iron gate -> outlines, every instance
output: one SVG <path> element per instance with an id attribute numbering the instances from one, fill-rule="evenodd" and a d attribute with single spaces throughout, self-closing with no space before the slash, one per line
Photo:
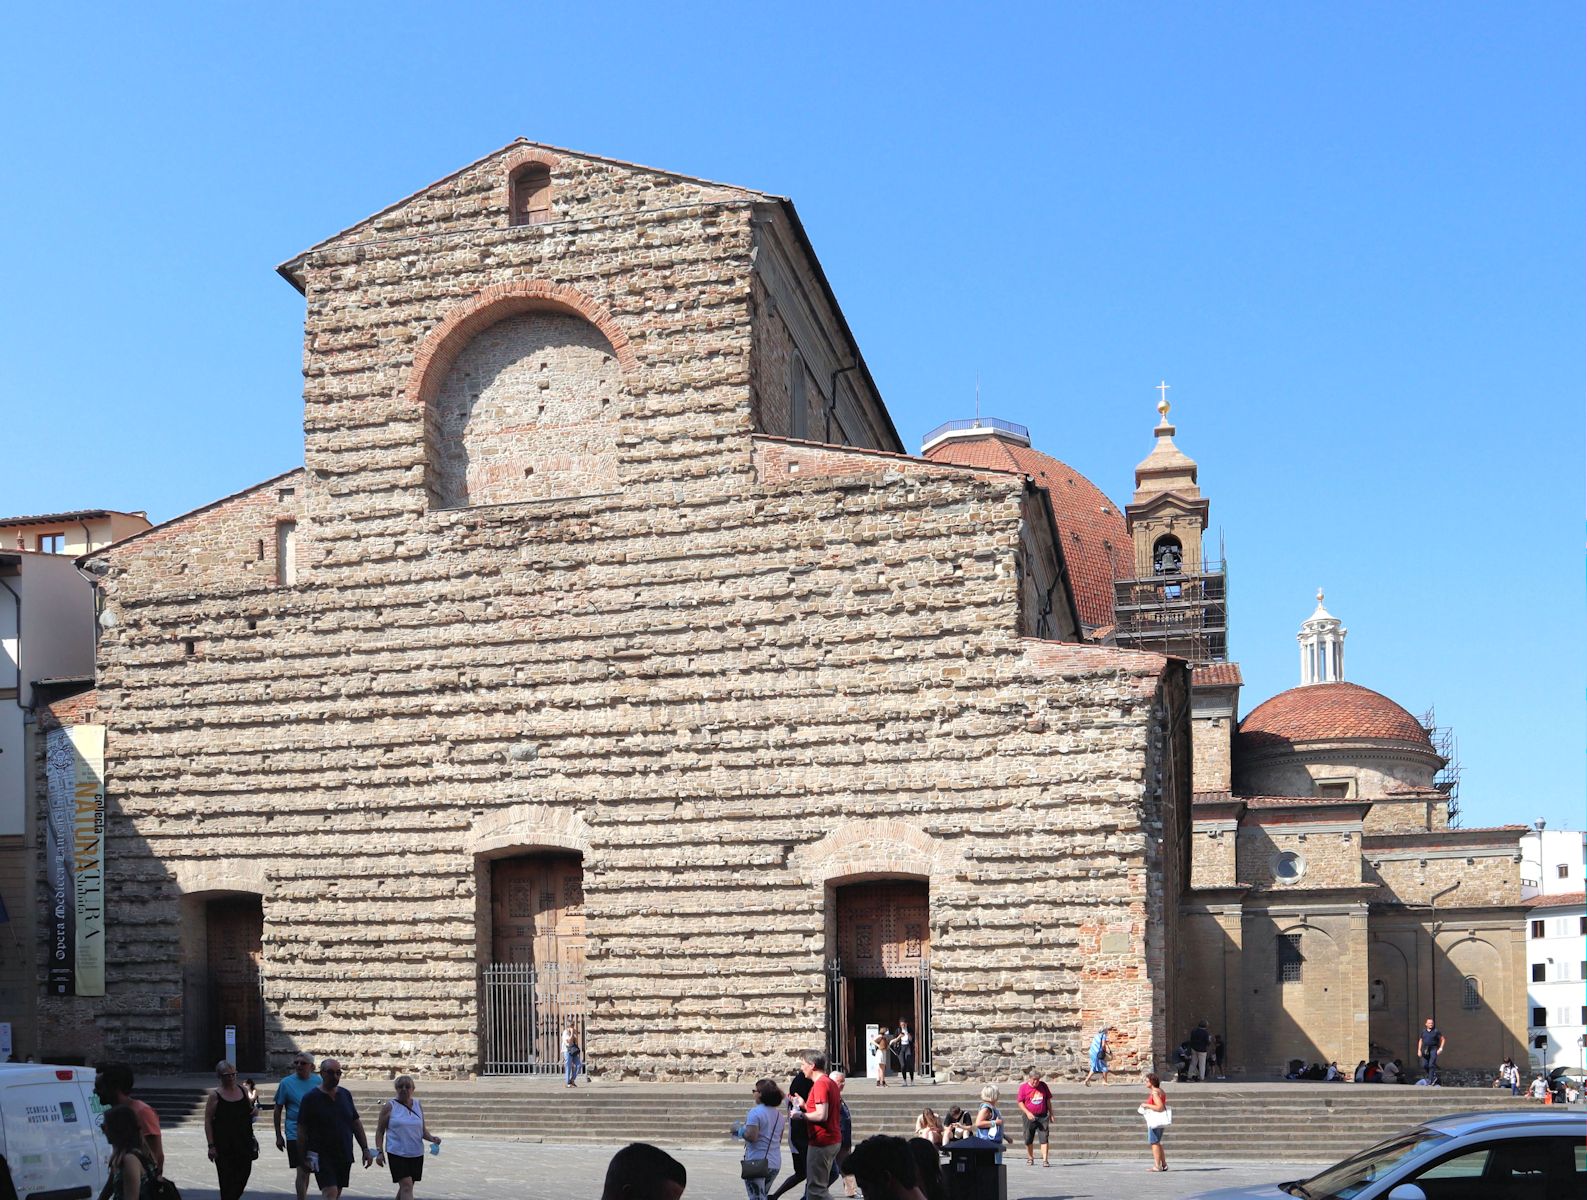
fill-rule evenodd
<path id="1" fill-rule="evenodd" d="M 853 1003 L 853 982 L 862 979 L 908 979 L 913 983 L 915 1022 L 916 1074 L 932 1076 L 932 1004 L 930 967 L 925 959 L 907 968 L 895 965 L 880 969 L 846 967 L 840 958 L 827 962 L 827 1058 L 833 1069 L 844 1069 L 851 1076 L 865 1074 L 864 1050 L 860 1049 L 858 1062 L 846 1063 L 855 1032 L 850 1027 Z M 896 1069 L 896 1060 L 889 1069 Z"/>
<path id="2" fill-rule="evenodd" d="M 570 1024 L 581 1048 L 585 1048 L 585 1019 L 587 1011 L 587 993 L 582 971 L 575 967 L 518 963 L 492 963 L 483 968 L 481 988 L 481 1074 L 490 1075 L 555 1074 L 562 1072 L 562 1030 Z"/>

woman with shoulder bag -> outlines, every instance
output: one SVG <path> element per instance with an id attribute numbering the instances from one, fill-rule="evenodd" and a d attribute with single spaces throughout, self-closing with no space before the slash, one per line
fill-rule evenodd
<path id="1" fill-rule="evenodd" d="M 149 1148 L 144 1138 L 137 1114 L 129 1106 L 117 1105 L 104 1113 L 102 1131 L 111 1148 L 108 1178 L 99 1200 L 144 1200 L 154 1195 L 154 1183 L 157 1178 Z"/>
<path id="2" fill-rule="evenodd" d="M 432 1153 L 439 1154 L 440 1138 L 432 1135 L 426 1125 L 422 1106 L 415 1096 L 415 1083 L 410 1075 L 400 1075 L 394 1081 L 395 1097 L 381 1106 L 376 1131 L 376 1163 L 389 1163 L 392 1181 L 397 1184 L 396 1200 L 413 1200 L 415 1184 L 422 1180 L 424 1163 L 424 1141 L 432 1142 Z"/>
<path id="3" fill-rule="evenodd" d="M 252 1130 L 253 1103 L 245 1090 L 238 1084 L 236 1067 L 223 1059 L 215 1068 L 220 1085 L 211 1091 L 206 1100 L 204 1124 L 209 1160 L 215 1164 L 220 1200 L 241 1200 L 250 1177 L 253 1163 L 258 1153 L 258 1146 Z"/>
<path id="4" fill-rule="evenodd" d="M 766 1200 L 772 1183 L 781 1168 L 781 1144 L 784 1131 L 789 1123 L 782 1090 L 774 1080 L 764 1078 L 756 1082 L 754 1089 L 756 1103 L 748 1112 L 743 1122 L 733 1128 L 733 1135 L 745 1141 L 745 1149 L 741 1164 L 741 1175 L 748 1200 Z"/>
<path id="5" fill-rule="evenodd" d="M 1154 1173 L 1168 1170 L 1162 1143 L 1163 1130 L 1171 1123 L 1172 1117 L 1166 1095 L 1160 1085 L 1160 1079 L 1156 1074 L 1146 1073 L 1145 1080 L 1148 1085 L 1148 1098 L 1137 1110 L 1146 1121 L 1148 1143 L 1151 1149 L 1154 1165 L 1148 1169 Z"/>

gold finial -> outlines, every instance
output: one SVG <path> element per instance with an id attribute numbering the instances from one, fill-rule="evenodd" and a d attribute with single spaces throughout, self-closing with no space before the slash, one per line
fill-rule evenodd
<path id="1" fill-rule="evenodd" d="M 1160 399 L 1157 406 L 1157 410 L 1162 418 L 1166 421 L 1170 406 L 1166 398 L 1166 392 L 1171 387 L 1164 381 L 1156 386 L 1160 393 Z"/>
<path id="2" fill-rule="evenodd" d="M 1316 595 L 1316 598 L 1319 605 L 1322 605 L 1324 600 L 1324 592 L 1322 588 L 1318 588 Z"/>

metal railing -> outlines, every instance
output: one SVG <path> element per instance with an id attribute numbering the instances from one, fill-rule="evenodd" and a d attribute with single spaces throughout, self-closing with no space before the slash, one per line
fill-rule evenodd
<path id="1" fill-rule="evenodd" d="M 484 966 L 481 981 L 481 1074 L 489 1075 L 555 1074 L 562 1072 L 562 1030 L 571 1023 L 580 1046 L 584 1047 L 587 991 L 581 968 L 520 963 L 495 963 Z"/>

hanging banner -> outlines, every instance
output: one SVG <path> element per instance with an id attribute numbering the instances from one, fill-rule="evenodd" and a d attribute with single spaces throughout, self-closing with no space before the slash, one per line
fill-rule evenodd
<path id="1" fill-rule="evenodd" d="M 105 820 L 104 767 L 105 727 L 98 724 L 51 730 L 46 736 L 46 871 L 49 890 L 47 988 L 52 995 L 104 996 L 105 950 L 104 829 Z"/>

